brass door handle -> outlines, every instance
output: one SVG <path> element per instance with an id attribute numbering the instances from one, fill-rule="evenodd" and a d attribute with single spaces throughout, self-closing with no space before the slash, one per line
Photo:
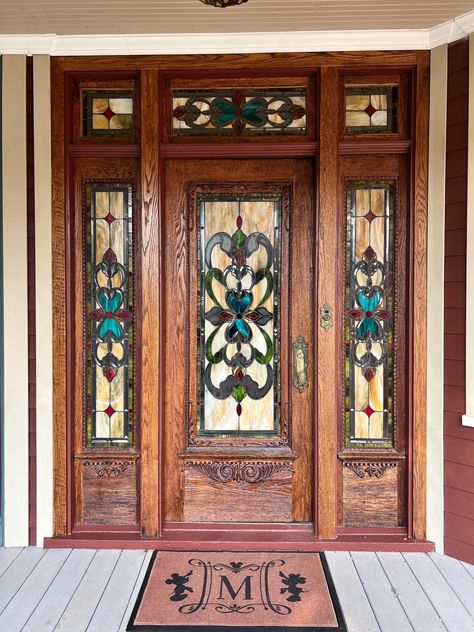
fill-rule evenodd
<path id="1" fill-rule="evenodd" d="M 301 392 L 308 387 L 308 344 L 302 336 L 299 336 L 294 343 L 293 348 L 293 359 L 294 381 L 294 386 Z"/>

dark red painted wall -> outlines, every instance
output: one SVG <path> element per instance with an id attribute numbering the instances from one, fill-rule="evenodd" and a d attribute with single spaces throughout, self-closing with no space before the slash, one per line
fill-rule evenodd
<path id="1" fill-rule="evenodd" d="M 468 107 L 468 82 L 469 48 L 468 40 L 464 40 L 449 47 L 448 65 L 447 142 L 446 167 L 445 261 L 445 293 L 444 412 L 444 449 L 445 553 L 474 564 L 474 429 L 461 426 L 461 415 L 465 413 L 465 365 L 466 243 L 467 187 Z"/>

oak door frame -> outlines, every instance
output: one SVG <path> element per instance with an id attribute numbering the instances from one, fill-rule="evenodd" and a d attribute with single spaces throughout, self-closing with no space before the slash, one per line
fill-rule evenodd
<path id="1" fill-rule="evenodd" d="M 370 72 L 389 69 L 409 71 L 412 78 L 411 126 L 413 131 L 411 141 L 369 140 L 354 142 L 341 140 L 337 146 L 337 109 L 327 107 L 318 142 L 307 142 L 242 144 L 218 143 L 208 152 L 215 157 L 285 157 L 316 156 L 316 180 L 319 190 L 318 222 L 326 240 L 327 250 L 319 252 L 318 279 L 330 263 L 327 254 L 336 242 L 334 221 L 337 163 L 339 154 L 403 153 L 411 156 L 410 201 L 411 232 L 410 253 L 414 264 L 410 272 L 411 324 L 408 344 L 410 351 L 408 452 L 408 512 L 407 533 L 409 538 L 424 540 L 426 532 L 426 416 L 427 198 L 429 53 L 425 51 L 397 52 L 306 53 L 221 55 L 61 57 L 52 58 L 52 173 L 53 287 L 54 291 L 53 330 L 54 535 L 63 536 L 72 534 L 71 442 L 73 413 L 70 389 L 73 383 L 71 366 L 72 342 L 68 312 L 72 299 L 69 288 L 70 234 L 69 184 L 70 160 L 75 155 L 115 155 L 141 157 L 142 234 L 136 246 L 142 258 L 141 293 L 152 299 L 153 306 L 143 312 L 142 331 L 158 338 L 158 346 L 148 349 L 147 362 L 141 365 L 142 382 L 148 384 L 141 397 L 142 414 L 142 489 L 141 522 L 143 537 L 163 538 L 162 496 L 159 482 L 163 480 L 163 451 L 161 390 L 163 378 L 158 368 L 165 359 L 160 356 L 162 347 L 161 258 L 162 159 L 164 155 L 184 156 L 201 155 L 205 144 L 174 145 L 160 146 L 160 76 L 178 74 L 203 77 L 203 68 L 214 76 L 282 76 L 320 73 L 321 81 L 320 103 L 328 105 L 335 96 L 335 77 L 341 69 Z M 71 111 L 65 88 L 69 76 L 94 72 L 109 77 L 111 71 L 138 72 L 141 77 L 141 144 L 113 148 L 107 145 L 88 147 L 71 144 L 64 127 L 70 123 Z M 317 398 L 318 422 L 315 438 L 317 449 L 315 477 L 319 497 L 316 539 L 332 539 L 337 537 L 337 433 L 327 409 L 338 406 L 337 395 L 327 371 L 327 357 L 334 359 L 339 327 L 318 336 L 317 367 L 318 391 L 326 396 Z M 315 300 L 315 314 L 323 303 L 336 304 L 336 280 L 321 288 Z"/>

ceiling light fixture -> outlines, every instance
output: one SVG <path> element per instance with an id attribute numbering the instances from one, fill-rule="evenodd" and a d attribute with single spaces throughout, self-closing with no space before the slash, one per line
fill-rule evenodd
<path id="1" fill-rule="evenodd" d="M 200 0 L 202 3 L 216 7 L 223 8 L 225 8 L 231 6 L 242 4 L 248 0 Z"/>

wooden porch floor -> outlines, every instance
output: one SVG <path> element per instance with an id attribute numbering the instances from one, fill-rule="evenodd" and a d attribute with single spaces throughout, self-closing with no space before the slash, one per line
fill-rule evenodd
<path id="1" fill-rule="evenodd" d="M 2 548 L 0 552 L 0 630 L 7 632 L 27 631 L 32 632 L 62 631 L 67 632 L 121 632 L 125 630 L 137 594 L 151 556 L 151 551 L 131 550 L 88 550 L 21 548 Z M 411 553 L 371 553 L 330 552 L 326 554 L 349 632 L 432 632 L 437 631 L 460 632 L 474 632 L 474 566 L 437 554 Z"/>

